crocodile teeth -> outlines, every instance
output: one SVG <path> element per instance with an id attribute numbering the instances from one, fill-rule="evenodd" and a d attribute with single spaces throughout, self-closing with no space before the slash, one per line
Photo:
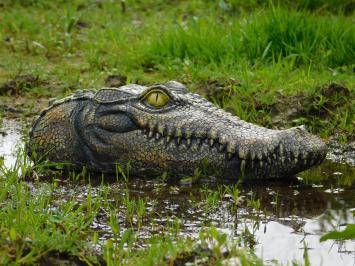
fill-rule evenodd
<path id="1" fill-rule="evenodd" d="M 307 158 L 307 153 L 303 152 L 301 152 L 301 157 L 305 162 Z"/>
<path id="2" fill-rule="evenodd" d="M 256 156 L 254 152 L 251 152 L 250 157 L 251 155 L 251 160 L 253 161 L 254 160 Z"/>
<path id="3" fill-rule="evenodd" d="M 219 152 L 222 152 L 224 150 L 225 146 L 226 145 L 220 144 L 218 147 Z"/>
<path id="4" fill-rule="evenodd" d="M 168 144 L 171 140 L 172 139 L 171 136 L 167 136 L 166 139 L 166 140 Z"/>
<path id="5" fill-rule="evenodd" d="M 226 148 L 228 153 L 233 153 L 232 145 L 229 143 L 228 143 Z"/>
<path id="6" fill-rule="evenodd" d="M 263 166 L 263 161 L 261 161 L 259 163 L 261 169 Z"/>
<path id="7" fill-rule="evenodd" d="M 265 151 L 269 154 L 273 154 L 274 152 L 274 147 L 268 146 L 267 151 Z"/>
<path id="8" fill-rule="evenodd" d="M 160 125 L 158 127 L 158 132 L 162 135 L 164 135 L 164 126 Z"/>
<path id="9" fill-rule="evenodd" d="M 181 137 L 182 135 L 182 131 L 179 127 L 178 129 L 177 127 L 175 135 L 178 137 Z"/>
<path id="10" fill-rule="evenodd" d="M 263 154 L 263 158 L 267 158 L 269 153 L 268 154 L 268 150 L 266 149 L 265 149 Z"/>
<path id="11" fill-rule="evenodd" d="M 285 161 L 285 157 L 284 156 L 280 156 L 280 161 L 281 159 L 282 165 Z"/>
<path id="12" fill-rule="evenodd" d="M 198 137 L 196 140 L 196 145 L 200 145 L 201 141 L 200 137 L 199 139 Z"/>
<path id="13" fill-rule="evenodd" d="M 185 138 L 189 139 L 192 135 L 192 132 L 188 130 L 186 130 L 185 133 Z"/>
<path id="14" fill-rule="evenodd" d="M 257 156 L 257 158 L 261 161 L 263 158 L 263 154 L 260 152 L 258 152 L 256 156 Z"/>
<path id="15" fill-rule="evenodd" d="M 268 160 L 269 165 L 271 165 L 271 158 L 269 157 L 267 157 L 267 162 Z"/>
<path id="16" fill-rule="evenodd" d="M 186 140 L 188 146 L 192 145 L 191 144 L 191 140 L 192 139 L 188 138 Z"/>
<path id="17" fill-rule="evenodd" d="M 159 140 L 160 136 L 161 135 L 157 132 L 155 136 L 156 140 Z"/>
<path id="18" fill-rule="evenodd" d="M 209 145 L 212 147 L 214 143 L 214 140 L 213 139 L 209 139 Z"/>
<path id="19" fill-rule="evenodd" d="M 246 161 L 245 160 L 241 160 L 240 169 L 242 173 L 244 173 L 246 164 Z"/>
<path id="20" fill-rule="evenodd" d="M 152 138 L 154 133 L 152 130 L 150 132 L 149 130 L 148 137 L 151 138 Z"/>
<path id="21" fill-rule="evenodd" d="M 239 154 L 239 158 L 244 159 L 246 158 L 246 155 L 244 151 L 245 150 L 239 149 L 238 156 Z"/>
<path id="22" fill-rule="evenodd" d="M 177 144 L 180 144 L 181 142 L 181 137 L 177 137 Z"/>
<path id="23" fill-rule="evenodd" d="M 218 134 L 218 133 L 215 129 L 211 129 L 210 134 L 210 138 L 213 139 L 217 138 Z"/>
<path id="24" fill-rule="evenodd" d="M 230 159 L 232 158 L 232 153 L 227 152 L 227 158 Z"/>

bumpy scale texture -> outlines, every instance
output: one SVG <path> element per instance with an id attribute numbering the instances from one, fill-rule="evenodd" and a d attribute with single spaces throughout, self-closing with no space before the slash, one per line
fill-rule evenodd
<path id="1" fill-rule="evenodd" d="M 133 84 L 115 88 L 106 88 L 96 91 L 81 91 L 59 101 L 54 102 L 49 108 L 45 109 L 35 121 L 30 133 L 29 154 L 35 159 L 41 158 L 54 162 L 67 162 L 72 168 L 79 169 L 84 166 L 93 171 L 106 172 L 116 172 L 117 165 L 124 166 L 130 163 L 132 174 L 154 176 L 164 173 L 176 175 L 192 175 L 197 168 L 209 175 L 217 175 L 229 178 L 272 178 L 289 176 L 320 163 L 326 156 L 326 146 L 319 138 L 308 133 L 303 126 L 284 130 L 272 130 L 246 122 L 215 106 L 197 94 L 189 93 L 183 84 L 173 81 L 163 84 L 159 84 L 148 87 Z M 163 95 L 168 101 L 163 106 L 155 107 L 146 98 L 152 92 L 158 92 L 153 95 Z"/>

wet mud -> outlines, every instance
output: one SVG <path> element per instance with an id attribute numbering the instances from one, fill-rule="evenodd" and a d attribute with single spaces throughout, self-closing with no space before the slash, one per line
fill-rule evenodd
<path id="1" fill-rule="evenodd" d="M 11 95 L 13 96 L 23 94 L 26 90 L 30 90 L 34 88 L 45 84 L 41 81 L 38 76 L 28 75 L 18 75 L 13 79 L 1 85 L 0 86 L 0 95 Z"/>

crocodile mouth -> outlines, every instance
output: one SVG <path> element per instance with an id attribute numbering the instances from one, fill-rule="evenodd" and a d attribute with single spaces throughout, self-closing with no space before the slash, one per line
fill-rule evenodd
<path id="1" fill-rule="evenodd" d="M 298 169 L 301 169 L 320 164 L 324 159 L 326 155 L 326 149 L 324 143 L 319 141 L 318 145 L 314 145 L 311 149 L 306 150 L 294 149 L 287 149 L 285 145 L 285 141 L 281 140 L 272 147 L 268 146 L 260 151 L 252 151 L 252 147 L 246 150 L 239 147 L 234 147 L 234 152 L 230 152 L 228 148 L 229 142 L 223 144 L 218 138 L 198 137 L 192 135 L 187 137 L 183 134 L 176 135 L 174 134 L 168 134 L 164 131 L 160 130 L 160 132 L 155 128 L 145 128 L 140 130 L 148 141 L 154 142 L 158 145 L 172 145 L 178 150 L 182 148 L 191 152 L 192 154 L 203 147 L 208 147 L 212 153 L 218 153 L 224 156 L 226 162 L 234 161 L 238 161 L 241 169 L 243 170 L 247 168 L 251 169 L 255 168 L 264 169 L 269 169 L 275 166 L 283 168 L 294 167 Z"/>

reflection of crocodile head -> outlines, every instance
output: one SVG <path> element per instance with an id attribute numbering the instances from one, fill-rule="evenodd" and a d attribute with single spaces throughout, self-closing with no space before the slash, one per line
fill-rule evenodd
<path id="1" fill-rule="evenodd" d="M 202 168 L 206 163 L 220 170 L 225 176 L 234 177 L 246 176 L 262 178 L 287 176 L 306 169 L 321 162 L 326 155 L 326 146 L 320 139 L 310 134 L 302 127 L 298 127 L 285 130 L 272 130 L 248 123 L 218 108 L 197 94 L 189 93 L 182 84 L 172 81 L 165 84 L 146 87 L 133 84 L 117 88 L 105 88 L 98 91 L 79 92 L 54 104 L 42 112 L 40 116 L 35 122 L 30 133 L 30 145 L 32 153 L 43 155 L 53 162 L 69 162 L 77 168 L 84 166 L 92 170 L 107 172 L 115 172 L 117 163 L 122 164 L 131 163 L 133 173 L 148 173 L 155 174 L 165 172 L 182 175 L 191 175 L 196 168 Z"/>
<path id="2" fill-rule="evenodd" d="M 325 212 L 328 206 L 333 200 L 328 194 L 316 188 L 309 186 L 301 185 L 296 188 L 292 185 L 290 186 L 286 184 L 278 184 L 274 182 L 268 184 L 268 188 L 263 184 L 257 185 L 252 183 L 250 189 L 248 186 L 244 187 L 245 191 L 251 190 L 256 199 L 259 199 L 263 210 L 267 213 L 278 218 L 297 217 L 298 219 L 309 218 L 313 218 L 320 215 Z"/>

